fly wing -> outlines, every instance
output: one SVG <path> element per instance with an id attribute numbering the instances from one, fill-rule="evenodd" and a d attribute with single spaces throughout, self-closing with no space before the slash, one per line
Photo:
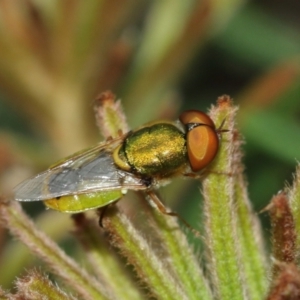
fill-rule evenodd
<path id="1" fill-rule="evenodd" d="M 97 192 L 107 190 L 125 189 L 141 190 L 147 188 L 140 179 L 133 174 L 120 170 L 115 165 L 111 153 L 106 151 L 103 147 L 98 146 L 86 152 L 75 156 L 62 163 L 57 165 L 38 175 L 19 184 L 15 189 L 15 199 L 19 201 L 33 201 L 46 200 L 62 196 L 86 193 L 91 192 Z"/>

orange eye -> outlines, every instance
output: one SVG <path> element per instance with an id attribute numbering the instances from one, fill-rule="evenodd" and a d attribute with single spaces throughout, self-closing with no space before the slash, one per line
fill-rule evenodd
<path id="1" fill-rule="evenodd" d="M 215 127 L 215 125 L 208 115 L 202 112 L 193 110 L 184 112 L 180 117 L 181 122 L 186 125 L 190 123 L 199 124 L 188 131 L 187 136 L 187 146 L 188 156 L 191 168 L 194 172 L 198 172 L 200 170 L 204 168 L 213 160 L 217 153 L 219 146 L 219 139 Z"/>
<path id="2" fill-rule="evenodd" d="M 199 123 L 208 125 L 213 128 L 215 128 L 215 124 L 214 123 L 208 115 L 203 112 L 195 110 L 189 110 L 184 112 L 180 115 L 179 120 L 185 125 L 189 123 Z"/>

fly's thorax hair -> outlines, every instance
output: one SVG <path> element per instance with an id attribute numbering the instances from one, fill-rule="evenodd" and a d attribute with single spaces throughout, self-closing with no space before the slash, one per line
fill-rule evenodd
<path id="1" fill-rule="evenodd" d="M 137 127 L 135 130 L 130 132 L 130 133 L 132 132 L 136 132 L 144 128 L 148 127 L 152 127 L 153 125 L 160 124 L 167 124 L 172 125 L 177 127 L 177 123 L 178 121 L 162 120 L 157 120 L 155 121 L 151 121 L 146 123 L 141 126 Z"/>

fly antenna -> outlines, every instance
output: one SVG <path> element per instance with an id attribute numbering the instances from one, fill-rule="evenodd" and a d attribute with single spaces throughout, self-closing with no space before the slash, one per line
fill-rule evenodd
<path id="1" fill-rule="evenodd" d="M 225 132 L 229 132 L 229 130 L 227 129 L 223 129 L 224 123 L 225 125 L 226 118 L 224 118 L 220 125 L 216 130 L 216 131 L 218 134 L 221 133 Z"/>

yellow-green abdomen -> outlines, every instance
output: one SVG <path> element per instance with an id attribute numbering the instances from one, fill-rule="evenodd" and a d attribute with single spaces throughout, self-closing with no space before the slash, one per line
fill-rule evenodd
<path id="1" fill-rule="evenodd" d="M 88 193 L 82 194 L 68 195 L 51 199 L 44 201 L 44 204 L 48 207 L 62 212 L 73 213 L 77 213 L 82 212 L 87 210 L 105 206 L 120 199 L 123 195 L 121 190 L 110 190 L 112 191 L 107 191 Z"/>

